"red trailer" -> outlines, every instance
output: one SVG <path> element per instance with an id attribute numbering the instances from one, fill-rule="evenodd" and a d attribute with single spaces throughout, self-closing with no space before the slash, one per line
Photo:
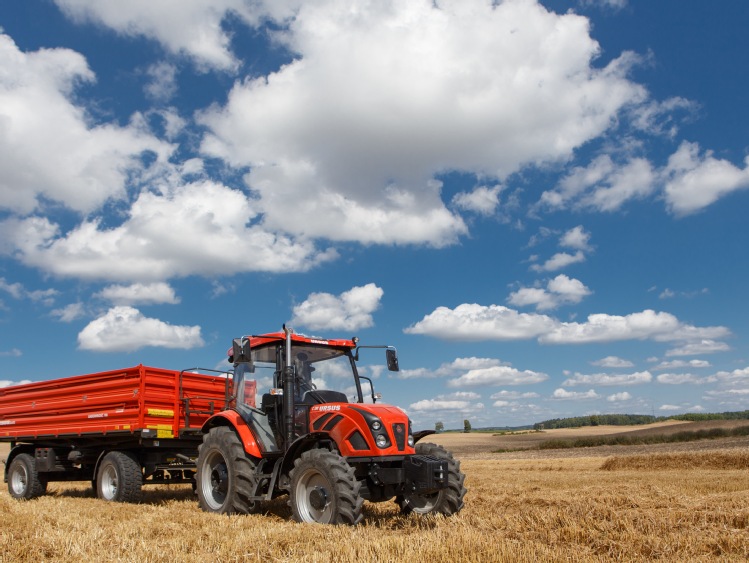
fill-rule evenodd
<path id="1" fill-rule="evenodd" d="M 12 450 L 6 462 L 5 477 L 12 495 L 18 498 L 29 498 L 43 494 L 49 481 L 91 480 L 100 498 L 122 501 L 139 500 L 142 484 L 194 482 L 195 460 L 203 438 L 202 425 L 213 415 L 228 408 L 232 396 L 232 374 L 207 370 L 174 371 L 140 365 L 130 368 L 20 385 L 0 389 L 0 442 L 10 442 Z M 254 382 L 247 382 L 245 402 L 254 404 Z"/>

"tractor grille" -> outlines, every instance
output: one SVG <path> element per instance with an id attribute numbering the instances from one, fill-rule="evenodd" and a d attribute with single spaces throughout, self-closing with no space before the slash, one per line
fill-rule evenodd
<path id="1" fill-rule="evenodd" d="M 403 451 L 405 449 L 406 437 L 406 428 L 405 424 L 401 423 L 396 423 L 392 425 L 392 429 L 396 444 L 399 451 Z"/>

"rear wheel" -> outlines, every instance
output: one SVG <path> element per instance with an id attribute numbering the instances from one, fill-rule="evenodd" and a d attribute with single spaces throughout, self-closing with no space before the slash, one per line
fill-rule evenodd
<path id="1" fill-rule="evenodd" d="M 420 443 L 416 445 L 416 454 L 429 456 L 448 461 L 448 480 L 447 487 L 435 493 L 429 494 L 409 494 L 397 497 L 396 501 L 403 513 L 434 514 L 452 515 L 460 511 L 464 504 L 463 500 L 466 493 L 464 485 L 465 475 L 460 470 L 460 462 L 454 459 L 451 453 L 440 446 L 429 443 Z"/>
<path id="2" fill-rule="evenodd" d="M 100 464 L 95 485 L 98 498 L 109 501 L 120 502 L 139 502 L 142 497 L 142 489 L 143 477 L 141 465 L 132 453 L 119 451 L 113 451 L 106 454 Z"/>
<path id="3" fill-rule="evenodd" d="M 8 469 L 8 488 L 10 495 L 17 499 L 30 499 L 46 494 L 47 482 L 40 479 L 36 470 L 34 457 L 28 453 L 23 453 L 16 456 L 11 463 Z"/>
<path id="4" fill-rule="evenodd" d="M 305 452 L 294 462 L 294 469 L 290 472 L 291 484 L 290 503 L 295 520 L 302 522 L 314 522 L 328 524 L 358 524 L 363 518 L 362 512 L 363 500 L 360 495 L 360 484 L 355 478 L 353 468 L 339 455 L 330 451 L 321 449 L 314 449 Z"/>
<path id="5" fill-rule="evenodd" d="M 231 428 L 223 426 L 213 428 L 204 436 L 203 443 L 199 448 L 196 479 L 196 488 L 200 506 L 204 511 L 218 513 L 247 513 L 256 512 L 260 503 L 249 500 L 253 495 L 255 487 L 255 465 L 245 452 L 240 440 Z"/>

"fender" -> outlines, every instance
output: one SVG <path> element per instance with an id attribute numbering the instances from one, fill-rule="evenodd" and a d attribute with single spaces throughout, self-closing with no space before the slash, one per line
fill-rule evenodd
<path id="1" fill-rule="evenodd" d="M 16 456 L 23 453 L 27 453 L 33 456 L 35 455 L 35 446 L 30 444 L 22 444 L 14 447 L 9 453 L 5 461 L 3 462 L 5 466 L 4 473 L 4 482 L 7 482 L 8 475 L 8 471 L 9 467 L 13 460 Z"/>
<path id="2" fill-rule="evenodd" d="M 293 468 L 294 461 L 298 457 L 305 451 L 313 448 L 315 444 L 323 440 L 330 440 L 335 443 L 327 432 L 312 432 L 297 439 L 291 444 L 284 456 L 281 466 L 280 475 L 287 475 L 289 471 Z"/>
<path id="3" fill-rule="evenodd" d="M 243 445 L 244 449 L 247 454 L 256 458 L 263 458 L 262 454 L 255 437 L 250 429 L 242 418 L 239 413 L 233 410 L 225 410 L 213 416 L 206 421 L 201 428 L 202 432 L 205 434 L 212 428 L 220 426 L 229 426 L 235 431 Z"/>
<path id="4" fill-rule="evenodd" d="M 425 437 L 429 435 L 435 434 L 437 432 L 434 430 L 423 430 L 421 431 L 416 432 L 413 434 L 414 440 L 414 444 L 416 443 Z"/>

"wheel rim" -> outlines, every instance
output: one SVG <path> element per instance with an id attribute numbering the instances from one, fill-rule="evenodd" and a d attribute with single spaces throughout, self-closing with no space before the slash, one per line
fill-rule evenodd
<path id="1" fill-rule="evenodd" d="M 416 513 L 423 514 L 430 513 L 439 503 L 445 491 L 440 491 L 436 493 L 423 495 L 412 495 L 407 498 L 408 505 L 411 510 Z"/>
<path id="2" fill-rule="evenodd" d="M 11 477 L 11 486 L 14 494 L 21 496 L 25 493 L 28 483 L 28 475 L 26 467 L 21 465 L 16 468 Z"/>
<path id="3" fill-rule="evenodd" d="M 221 509 L 225 502 L 227 497 L 229 485 L 229 475 L 226 461 L 220 452 L 214 451 L 209 454 L 204 462 L 200 485 L 206 504 L 213 510 L 217 510 Z"/>
<path id="4" fill-rule="evenodd" d="M 114 499 L 118 490 L 118 478 L 116 469 L 112 464 L 107 464 L 103 469 L 100 476 L 100 489 L 102 498 L 108 500 Z"/>
<path id="5" fill-rule="evenodd" d="M 333 496 L 332 492 L 333 488 L 327 478 L 316 469 L 310 468 L 305 471 L 300 477 L 297 483 L 295 494 L 296 503 L 299 514 L 302 520 L 308 522 L 321 522 L 326 523 L 331 520 L 333 513 Z"/>

